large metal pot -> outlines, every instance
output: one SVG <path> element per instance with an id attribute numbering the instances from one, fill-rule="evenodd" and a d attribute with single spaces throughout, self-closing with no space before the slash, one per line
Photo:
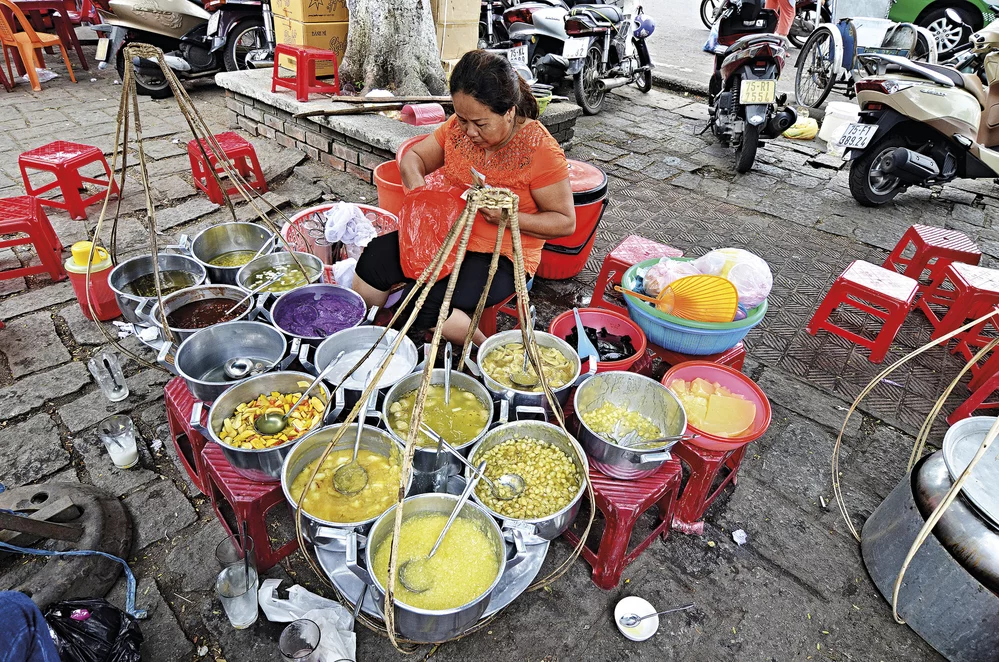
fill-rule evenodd
<path id="1" fill-rule="evenodd" d="M 549 408 L 548 402 L 544 393 L 519 390 L 504 385 L 491 378 L 482 368 L 482 361 L 492 350 L 509 343 L 522 343 L 523 338 L 520 330 L 511 330 L 491 335 L 480 347 L 478 353 L 478 367 L 485 385 L 495 400 L 504 399 L 509 401 L 511 407 L 525 406 Z M 537 331 L 534 334 L 538 346 L 557 348 L 570 362 L 574 368 L 573 377 L 568 383 L 553 391 L 557 401 L 563 406 L 567 403 L 572 389 L 580 381 L 581 364 L 578 354 L 566 341 L 548 333 Z M 596 373 L 596 360 L 590 363 L 590 374 Z"/>
<path id="2" fill-rule="evenodd" d="M 122 262 L 113 268 L 108 277 L 108 282 L 115 295 L 116 301 L 125 319 L 134 324 L 146 323 L 136 312 L 140 305 L 146 302 L 155 301 L 155 297 L 141 297 L 134 294 L 128 289 L 129 284 L 141 277 L 153 273 L 154 267 L 152 256 L 142 255 Z M 156 257 L 159 271 L 181 271 L 191 274 L 195 279 L 195 285 L 204 284 L 207 270 L 192 258 L 182 255 L 161 253 Z"/>
<path id="3" fill-rule="evenodd" d="M 486 610 L 491 596 L 505 571 L 520 563 L 526 556 L 520 547 L 515 557 L 508 561 L 504 536 L 495 520 L 482 509 L 468 501 L 461 509 L 459 516 L 470 519 L 479 524 L 492 543 L 500 570 L 491 586 L 481 595 L 466 604 L 447 610 L 423 610 L 396 601 L 395 621 L 398 633 L 409 640 L 428 643 L 446 641 L 459 635 L 476 623 Z M 373 557 L 380 545 L 389 539 L 393 531 L 396 505 L 376 520 L 368 535 L 365 551 L 365 568 L 357 565 L 356 537 L 352 537 L 347 546 L 347 567 L 370 586 L 383 613 L 385 609 L 385 588 L 373 572 L 367 570 L 372 567 Z M 405 499 L 402 506 L 404 519 L 425 513 L 451 514 L 459 498 L 449 494 L 423 494 Z"/>
<path id="4" fill-rule="evenodd" d="M 299 252 L 292 253 L 283 251 L 259 257 L 246 264 L 238 270 L 235 284 L 246 292 L 250 292 L 252 288 L 249 284 L 258 274 L 274 268 L 278 266 L 291 265 L 304 267 L 309 276 L 309 283 L 316 283 L 322 275 L 324 266 L 321 260 L 315 256 L 307 253 Z"/>
<path id="5" fill-rule="evenodd" d="M 544 518 L 525 520 L 510 518 L 494 511 L 480 501 L 476 493 L 472 493 L 472 499 L 493 516 L 502 521 L 504 528 L 516 528 L 524 533 L 525 542 L 529 544 L 552 540 L 562 534 L 577 517 L 585 491 L 589 467 L 585 453 L 578 443 L 557 426 L 545 422 L 529 420 L 513 422 L 497 427 L 489 432 L 470 450 L 469 459 L 473 465 L 477 465 L 485 452 L 505 441 L 528 438 L 550 443 L 566 453 L 575 465 L 580 479 L 580 486 L 572 501 L 559 511 Z M 472 471 L 466 468 L 465 473 L 466 479 L 471 479 Z"/>
<path id="6" fill-rule="evenodd" d="M 619 407 L 637 412 L 659 427 L 665 436 L 682 435 L 686 429 L 686 415 L 681 403 L 670 390 L 655 380 L 631 372 L 606 372 L 595 375 L 579 386 L 574 397 L 574 410 L 580 423 L 578 438 L 595 468 L 610 477 L 625 480 L 639 479 L 653 474 L 671 457 L 669 450 L 676 441 L 661 448 L 640 451 L 630 450 L 608 441 L 596 433 L 585 423 L 581 414 L 593 411 L 608 402 Z"/>
<path id="7" fill-rule="evenodd" d="M 285 460 L 281 475 L 282 490 L 292 510 L 297 507 L 297 500 L 291 495 L 291 487 L 294 481 L 309 464 L 323 455 L 341 425 L 334 425 L 317 429 L 303 436 Z M 371 525 L 382 513 L 368 519 L 356 522 L 336 522 L 324 520 L 310 514 L 304 508 L 299 510 L 302 529 L 306 539 L 314 543 L 330 545 L 337 549 L 342 549 L 343 536 L 336 534 L 352 530 L 365 535 Z M 404 447 L 384 431 L 366 424 L 362 431 L 360 448 L 389 458 L 401 466 Z M 338 444 L 334 447 L 334 451 L 351 450 L 356 436 L 356 424 L 351 424 Z M 406 493 L 413 482 L 410 475 Z M 364 498 L 363 490 L 357 498 Z M 328 529 L 340 530 L 334 532 Z"/>
<path id="8" fill-rule="evenodd" d="M 456 388 L 473 393 L 488 412 L 488 418 L 481 432 L 473 439 L 454 448 L 467 457 L 468 451 L 473 445 L 483 438 L 493 424 L 493 402 L 489 392 L 479 381 L 468 375 L 452 370 L 449 383 Z M 393 386 L 386 394 L 382 409 L 382 416 L 389 434 L 405 445 L 408 435 L 395 431 L 390 423 L 390 407 L 407 394 L 418 389 L 423 377 L 423 372 L 411 374 Z M 433 369 L 431 376 L 431 385 L 444 385 L 445 369 Z M 451 474 L 459 474 L 464 467 L 459 460 L 448 454 Z M 436 448 L 425 448 L 417 447 L 416 453 L 425 454 L 436 454 Z"/>
<path id="9" fill-rule="evenodd" d="M 236 277 L 242 266 L 227 267 L 215 266 L 209 263 L 220 256 L 235 251 L 257 251 L 268 242 L 273 242 L 274 234 L 262 226 L 247 222 L 230 222 L 212 226 L 199 233 L 190 244 L 189 250 L 192 257 L 205 268 L 212 283 L 236 285 Z"/>
<path id="10" fill-rule="evenodd" d="M 231 387 L 215 400 L 209 411 L 207 426 L 201 424 L 201 404 L 197 404 L 192 412 L 191 423 L 198 431 L 220 445 L 226 458 L 235 471 L 248 479 L 260 482 L 277 482 L 281 480 L 282 467 L 286 458 L 305 435 L 297 439 L 275 447 L 263 449 L 244 449 L 231 446 L 222 441 L 219 436 L 224 420 L 232 415 L 240 404 L 251 401 L 260 395 L 276 391 L 283 394 L 301 392 L 305 389 L 299 382 L 311 383 L 315 378 L 307 373 L 289 371 L 258 375 Z M 329 402 L 330 392 L 324 384 L 319 384 L 312 393 L 325 402 Z"/>
<path id="11" fill-rule="evenodd" d="M 204 285 L 177 291 L 163 298 L 163 308 L 167 316 L 188 304 L 197 301 L 213 299 L 223 299 L 231 301 L 233 305 L 245 298 L 246 293 L 236 287 L 227 285 Z M 142 307 L 137 312 L 144 322 L 159 329 L 162 335 L 163 327 L 159 304 L 155 303 L 148 317 Z M 232 321 L 247 319 L 254 309 L 254 302 L 252 297 L 242 303 L 236 311 L 237 315 Z M 201 329 L 192 329 L 176 328 L 171 325 L 170 329 L 178 343 L 192 336 Z"/>
<path id="12" fill-rule="evenodd" d="M 243 379 L 235 380 L 227 377 L 224 367 L 227 361 L 237 358 L 245 358 L 261 366 L 260 371 L 265 372 L 277 367 L 284 359 L 290 363 L 291 357 L 286 358 L 287 342 L 283 335 L 272 327 L 261 322 L 236 321 L 215 325 L 198 331 L 183 341 L 175 353 L 173 364 L 163 364 L 183 378 L 194 397 L 209 403 L 221 396 L 223 392 Z"/>
<path id="13" fill-rule="evenodd" d="M 334 284 L 318 283 L 297 288 L 281 294 L 271 309 L 269 315 L 272 325 L 290 338 L 298 338 L 307 342 L 319 343 L 333 333 L 357 326 L 364 320 L 367 310 L 366 305 L 362 297 L 352 290 Z M 336 297 L 350 313 L 357 312 L 349 317 L 341 328 L 326 332 L 321 329 L 315 329 L 307 335 L 298 334 L 279 323 L 279 319 L 289 315 L 298 315 L 303 308 L 307 309 L 315 298 L 323 295 Z M 314 331 L 321 331 L 321 335 Z"/>

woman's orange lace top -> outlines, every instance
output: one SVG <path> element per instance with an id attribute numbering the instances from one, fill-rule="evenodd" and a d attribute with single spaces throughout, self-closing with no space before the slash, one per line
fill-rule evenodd
<path id="1" fill-rule="evenodd" d="M 519 197 L 519 211 L 525 213 L 538 213 L 538 208 L 530 190 L 543 188 L 569 178 L 568 164 L 564 153 L 557 142 L 539 121 L 528 121 L 502 149 L 490 155 L 472 143 L 461 129 L 454 115 L 449 120 L 437 128 L 433 135 L 444 150 L 445 162 L 440 171 L 449 184 L 463 188 L 472 186 L 471 167 L 483 175 L 488 185 L 509 189 Z M 497 227 L 478 215 L 473 224 L 468 250 L 492 254 L 495 244 Z M 531 276 L 536 272 L 544 243 L 543 239 L 522 235 L 525 269 Z M 513 260 L 511 232 L 507 229 L 503 240 L 502 254 Z"/>

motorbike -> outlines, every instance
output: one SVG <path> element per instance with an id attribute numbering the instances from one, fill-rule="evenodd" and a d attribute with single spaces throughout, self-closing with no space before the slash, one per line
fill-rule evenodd
<path id="1" fill-rule="evenodd" d="M 718 44 L 714 48 L 714 72 L 709 82 L 709 127 L 722 144 L 736 146 L 736 170 L 743 174 L 752 168 L 762 138 L 777 138 L 798 120 L 796 110 L 786 106 L 786 95 L 776 93 L 776 84 L 788 55 L 788 43 L 785 38 L 772 33 L 777 23 L 777 14 L 749 0 L 726 0 L 718 25 Z"/>
<path id="2" fill-rule="evenodd" d="M 504 1 L 496 0 L 482 0 L 479 24 L 479 35 L 478 48 L 483 49 L 497 48 L 509 41 L 509 36 L 506 24 L 503 19 L 503 12 L 509 6 L 509 0 Z"/>
<path id="3" fill-rule="evenodd" d="M 818 24 L 831 22 L 831 14 L 828 4 L 828 0 L 796 0 L 795 7 L 795 18 L 788 35 L 788 39 L 792 45 L 798 48 L 802 48 L 809 35 L 813 32 Z M 700 17 L 706 28 L 711 29 L 716 18 L 716 12 L 724 3 L 720 0 L 702 0 L 699 11 Z"/>
<path id="4" fill-rule="evenodd" d="M 861 110 L 858 122 L 848 125 L 837 143 L 845 149 L 844 159 L 851 161 L 849 184 L 852 195 L 861 205 L 873 207 L 884 205 L 912 186 L 929 186 L 948 182 L 958 178 L 994 178 L 999 176 L 999 86 L 999 21 L 994 21 L 971 36 L 971 50 L 981 61 L 987 82 L 985 87 L 976 73 L 965 73 L 946 66 L 911 61 L 902 57 L 871 53 L 860 57 L 870 75 L 857 82 L 857 96 Z"/>
<path id="5" fill-rule="evenodd" d="M 120 77 L 124 78 L 124 46 L 133 42 L 150 43 L 164 51 L 166 63 L 181 81 L 211 76 L 221 71 L 232 71 L 273 65 L 274 31 L 269 0 L 208 0 L 203 6 L 192 0 L 110 0 L 110 12 L 97 9 L 104 23 L 93 27 L 99 34 L 97 57 L 100 70 L 114 64 Z M 143 58 L 134 58 L 136 91 L 154 98 L 167 98 L 172 92 L 158 63 Z"/>

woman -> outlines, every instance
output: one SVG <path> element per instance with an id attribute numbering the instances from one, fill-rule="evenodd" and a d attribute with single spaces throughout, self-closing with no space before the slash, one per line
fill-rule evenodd
<path id="1" fill-rule="evenodd" d="M 450 86 L 455 112 L 453 116 L 405 154 L 400 167 L 403 185 L 411 190 L 425 186 L 427 175 L 439 170 L 447 184 L 464 188 L 472 186 L 472 167 L 482 174 L 489 186 L 507 188 L 519 196 L 519 218 L 525 266 L 529 278 L 536 271 L 545 240 L 568 236 L 575 230 L 575 216 L 566 158 L 559 145 L 538 120 L 538 106 L 527 83 L 520 78 L 505 58 L 479 50 L 466 54 L 452 71 Z M 501 212 L 483 209 L 476 217 L 451 303 L 452 309 L 442 330 L 444 337 L 457 344 L 463 343 L 476 305 L 484 289 Z M 398 233 L 389 233 L 371 241 L 359 259 L 353 287 L 369 305 L 384 305 L 389 290 L 398 283 L 414 281 L 402 272 Z M 502 255 L 487 298 L 487 306 L 495 305 L 515 292 L 511 232 L 507 229 L 503 240 Z M 420 329 L 435 326 L 443 302 L 448 278 L 436 282 L 415 323 Z M 477 329 L 472 341 L 479 345 L 486 337 Z"/>

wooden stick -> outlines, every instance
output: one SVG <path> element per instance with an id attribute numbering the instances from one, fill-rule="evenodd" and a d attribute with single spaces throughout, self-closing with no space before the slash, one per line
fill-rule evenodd
<path id="1" fill-rule="evenodd" d="M 0 529 L 18 532 L 44 538 L 74 542 L 79 540 L 83 532 L 79 525 L 57 523 L 48 521 L 14 515 L 8 513 L 0 512 Z"/>
<path id="2" fill-rule="evenodd" d="M 310 111 L 294 114 L 293 118 L 303 118 L 319 116 L 340 116 L 361 114 L 391 110 L 401 110 L 407 103 L 384 103 L 376 105 L 366 106 L 359 106 L 337 109 L 329 109 Z"/>
<path id="3" fill-rule="evenodd" d="M 434 103 L 449 104 L 453 103 L 451 96 L 423 96 L 379 97 L 345 96 L 333 96 L 328 99 L 334 103 L 343 103 L 358 104 L 382 102 L 419 103 Z"/>

